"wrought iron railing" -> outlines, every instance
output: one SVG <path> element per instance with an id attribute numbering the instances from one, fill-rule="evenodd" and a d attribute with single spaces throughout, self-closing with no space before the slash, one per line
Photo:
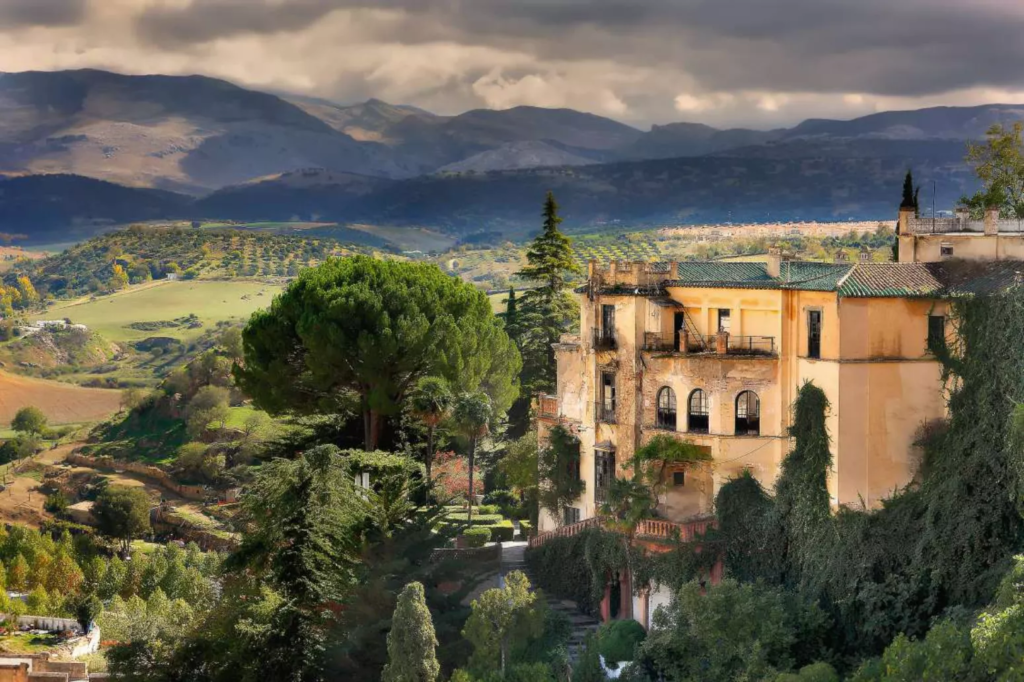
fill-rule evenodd
<path id="1" fill-rule="evenodd" d="M 609 404 L 604 402 L 597 402 L 595 405 L 595 417 L 597 422 L 608 424 L 617 424 L 616 411 L 617 404 L 613 403 Z"/>
<path id="2" fill-rule="evenodd" d="M 766 336 L 734 336 L 730 335 L 728 342 L 728 352 L 732 354 L 755 355 L 775 355 L 777 351 L 774 337 Z"/>
<path id="3" fill-rule="evenodd" d="M 593 348 L 600 350 L 613 350 L 617 348 L 617 340 L 613 329 L 597 328 L 593 328 Z"/>

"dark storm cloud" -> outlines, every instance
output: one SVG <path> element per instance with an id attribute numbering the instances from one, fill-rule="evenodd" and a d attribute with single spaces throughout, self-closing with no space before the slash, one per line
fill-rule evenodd
<path id="1" fill-rule="evenodd" d="M 0 30 L 15 28 L 37 26 L 68 26 L 77 24 L 84 18 L 86 10 L 86 0 L 0 0 Z"/>
<path id="2" fill-rule="evenodd" d="M 149 8 L 138 21 L 143 35 L 161 45 L 199 43 L 242 34 L 265 34 L 304 30 L 335 10 L 389 10 L 401 14 L 373 36 L 378 40 L 408 44 L 442 41 L 528 52 L 546 60 L 613 59 L 631 66 L 684 71 L 708 90 L 755 89 L 818 92 L 863 92 L 887 95 L 919 95 L 975 86 L 1018 87 L 1024 83 L 1024 4 L 1018 0 L 968 2 L 958 0 L 625 0 L 196 0 L 186 8 Z"/>

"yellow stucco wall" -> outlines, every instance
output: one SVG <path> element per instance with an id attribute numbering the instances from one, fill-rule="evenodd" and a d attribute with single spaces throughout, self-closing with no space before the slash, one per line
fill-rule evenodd
<path id="1" fill-rule="evenodd" d="M 1024 260 L 1024 236 L 1015 234 L 986 235 L 982 233 L 954 233 L 942 234 L 900 235 L 900 262 L 940 262 L 951 258 L 942 255 L 940 249 L 942 245 L 950 245 L 953 249 L 952 258 L 976 261 L 1009 260 Z"/>
<path id="2" fill-rule="evenodd" d="M 616 448 L 617 476 L 627 475 L 620 466 L 632 457 L 636 447 L 660 431 L 654 429 L 658 390 L 667 386 L 675 392 L 677 409 L 676 437 L 707 447 L 714 460 L 710 466 L 688 473 L 684 487 L 670 487 L 663 497 L 662 514 L 676 521 L 712 511 L 713 499 L 721 485 L 748 467 L 766 488 L 773 488 L 781 462 L 792 446 L 788 436 L 792 404 L 801 385 L 808 380 L 823 389 L 832 406 L 827 419 L 835 465 L 828 484 L 834 504 L 873 506 L 911 480 L 919 455 L 914 445 L 923 424 L 946 414 L 938 364 L 926 352 L 928 314 L 942 313 L 943 307 L 924 300 L 888 299 L 839 299 L 834 292 L 692 288 L 669 288 L 668 295 L 683 305 L 700 334 L 715 333 L 719 308 L 731 310 L 732 335 L 775 337 L 777 357 L 669 353 L 642 350 L 646 332 L 670 334 L 676 307 L 660 306 L 643 295 L 598 295 L 592 300 L 581 296 L 581 340 L 558 347 L 558 394 L 562 416 L 578 434 L 581 442 L 581 472 L 587 490 L 578 504 L 583 519 L 594 515 L 594 444 L 609 440 Z M 760 400 L 760 436 L 735 436 L 735 399 L 742 390 L 755 390 Z M 710 434 L 687 434 L 688 395 L 697 387 L 707 392 L 710 404 Z M 615 424 L 597 423 L 595 405 L 600 398 L 600 372 L 615 372 L 617 389 L 617 411 Z M 615 305 L 617 349 L 594 351 L 591 330 L 599 326 L 601 305 Z M 811 309 L 822 312 L 821 359 L 808 358 L 808 313 Z M 556 520 L 542 517 L 542 530 L 556 526 Z"/>

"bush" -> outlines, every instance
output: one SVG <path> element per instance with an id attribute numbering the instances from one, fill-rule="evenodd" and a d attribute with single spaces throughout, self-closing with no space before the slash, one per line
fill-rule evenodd
<path id="1" fill-rule="evenodd" d="M 490 540 L 493 542 L 512 542 L 514 535 L 514 528 L 512 522 L 506 520 L 489 527 L 490 533 Z"/>
<path id="2" fill-rule="evenodd" d="M 840 677 L 832 666 L 827 663 L 821 662 L 817 662 L 806 666 L 797 673 L 785 673 L 780 675 L 776 678 L 776 682 L 840 682 Z"/>
<path id="3" fill-rule="evenodd" d="M 520 526 L 520 532 L 523 539 L 528 537 L 533 534 L 533 528 L 530 522 L 525 520 L 521 520 L 519 524 Z"/>
<path id="4" fill-rule="evenodd" d="M 484 496 L 484 504 L 491 505 L 499 508 L 505 506 L 515 506 L 518 502 L 518 498 L 512 491 L 500 489 L 489 492 Z"/>
<path id="5" fill-rule="evenodd" d="M 636 648 L 646 637 L 646 631 L 637 621 L 629 619 L 613 621 L 602 625 L 598 633 L 599 647 L 600 652 L 607 662 L 613 663 L 633 661 Z"/>
<path id="6" fill-rule="evenodd" d="M 478 514 L 474 512 L 471 525 L 476 526 L 491 526 L 505 520 L 500 514 Z M 449 524 L 455 525 L 460 524 L 465 524 L 468 520 L 468 514 L 462 513 L 450 514 L 445 517 L 445 521 Z"/>
<path id="7" fill-rule="evenodd" d="M 52 513 L 59 514 L 65 512 L 69 506 L 69 502 L 63 492 L 57 491 L 46 498 L 44 506 L 46 510 Z"/>
<path id="8" fill-rule="evenodd" d="M 483 547 L 490 540 L 491 532 L 489 528 L 478 528 L 474 527 L 466 530 L 462 536 L 465 540 L 468 547 L 475 548 Z"/>

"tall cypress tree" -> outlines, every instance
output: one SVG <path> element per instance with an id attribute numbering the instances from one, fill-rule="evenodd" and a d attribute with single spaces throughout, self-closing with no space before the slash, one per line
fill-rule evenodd
<path id="1" fill-rule="evenodd" d="M 525 397 L 540 391 L 549 391 L 555 388 L 556 371 L 553 344 L 557 343 L 561 335 L 574 327 L 578 319 L 578 306 L 568 289 L 570 281 L 581 272 L 574 258 L 570 239 L 559 230 L 562 221 L 553 193 L 548 192 L 543 211 L 543 230 L 532 242 L 527 252 L 528 265 L 517 274 L 524 279 L 530 280 L 539 285 L 524 294 L 517 312 L 521 332 L 519 342 L 523 363 L 522 383 Z"/>
<path id="2" fill-rule="evenodd" d="M 398 599 L 387 640 L 389 661 L 382 672 L 382 682 L 432 682 L 438 678 L 440 668 L 436 655 L 437 640 L 430 612 L 426 604 L 423 585 L 413 581 L 404 588 Z"/>
<path id="3" fill-rule="evenodd" d="M 518 345 L 518 334 L 519 326 L 518 305 L 514 288 L 510 287 L 506 304 L 506 311 L 502 316 L 505 322 L 505 327 L 507 335 Z"/>

